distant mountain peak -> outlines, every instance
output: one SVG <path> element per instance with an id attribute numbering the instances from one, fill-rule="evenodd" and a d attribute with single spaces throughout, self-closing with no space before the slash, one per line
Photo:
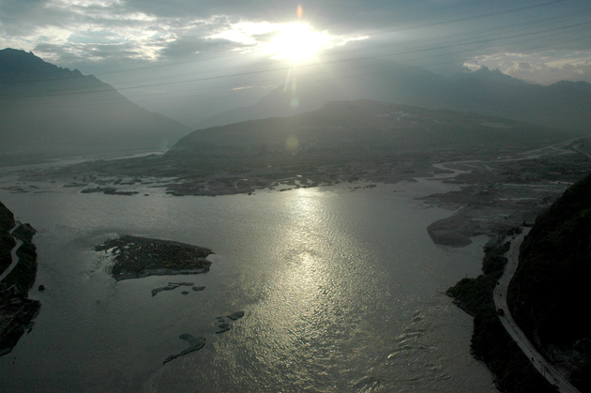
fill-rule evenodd
<path id="1" fill-rule="evenodd" d="M 114 88 L 91 75 L 86 77 L 78 70 L 72 71 L 46 62 L 32 53 L 8 48 L 0 51 L 0 161 L 11 162 L 13 155 L 25 159 L 65 155 L 145 149 L 164 149 L 189 131 L 186 127 L 164 116 L 145 110 L 118 93 Z"/>
<path id="2" fill-rule="evenodd" d="M 519 79 L 513 77 L 502 72 L 497 68 L 492 70 L 485 66 L 482 66 L 480 69 L 473 71 L 468 70 L 465 72 L 456 75 L 453 79 L 459 80 L 474 79 L 481 80 L 489 82 L 499 83 L 512 86 L 521 86 L 528 85 L 529 83 Z"/>
<path id="3" fill-rule="evenodd" d="M 584 91 L 591 91 L 591 84 L 587 82 L 583 81 L 568 81 L 562 80 L 551 85 L 549 86 L 557 87 L 572 88 Z"/>
<path id="4" fill-rule="evenodd" d="M 10 48 L 0 50 L 0 83 L 8 83 L 31 82 L 69 78 L 82 77 L 82 73 L 78 70 L 73 71 L 66 68 L 62 68 L 47 62 L 33 54 L 32 52 L 27 52 Z"/>

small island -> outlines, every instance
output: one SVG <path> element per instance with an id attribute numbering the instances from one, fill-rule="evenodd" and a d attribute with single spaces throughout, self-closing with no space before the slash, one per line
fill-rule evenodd
<path id="1" fill-rule="evenodd" d="M 208 272 L 211 262 L 205 258 L 214 253 L 209 249 L 179 242 L 148 238 L 128 235 L 124 235 L 117 238 L 107 240 L 95 247 L 95 251 L 110 254 L 113 260 L 113 264 L 110 268 L 110 273 L 117 281 L 134 278 L 139 278 L 156 275 L 199 274 Z"/>

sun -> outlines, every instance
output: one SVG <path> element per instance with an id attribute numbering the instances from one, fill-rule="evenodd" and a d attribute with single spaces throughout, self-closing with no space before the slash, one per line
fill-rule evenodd
<path id="1" fill-rule="evenodd" d="M 285 60 L 295 64 L 297 64 L 309 62 L 315 58 L 320 50 L 329 47 L 332 40 L 328 33 L 322 32 L 314 31 L 310 25 L 306 23 L 293 23 L 283 25 L 269 43 L 268 48 L 274 55 L 273 58 Z"/>

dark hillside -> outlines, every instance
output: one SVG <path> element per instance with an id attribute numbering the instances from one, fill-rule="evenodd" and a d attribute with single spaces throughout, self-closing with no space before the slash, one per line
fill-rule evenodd
<path id="1" fill-rule="evenodd" d="M 150 112 L 136 105 L 118 93 L 115 89 L 92 76 L 84 76 L 78 70 L 70 71 L 45 62 L 31 53 L 10 49 L 0 50 L 0 164 L 9 164 L 14 160 L 27 156 L 35 158 L 78 154 L 167 148 L 189 131 L 186 127 L 161 115 Z"/>
<path id="2" fill-rule="evenodd" d="M 386 61 L 367 60 L 362 66 L 371 73 L 358 75 L 355 68 L 337 73 L 334 80 L 319 79 L 313 75 L 299 77 L 296 90 L 285 86 L 279 86 L 256 104 L 223 112 L 200 123 L 198 127 L 203 129 L 242 121 L 266 118 L 274 116 L 289 116 L 320 109 L 326 103 L 337 100 L 352 100 L 365 99 L 427 108 L 476 113 L 488 116 L 496 116 L 548 127 L 589 132 L 591 117 L 591 84 L 584 82 L 561 82 L 548 86 L 544 86 L 525 82 L 502 73 L 498 70 L 490 70 L 484 67 L 478 71 L 461 73 L 448 79 L 418 67 L 393 63 Z"/>
<path id="3" fill-rule="evenodd" d="M 20 338 L 26 331 L 30 331 L 33 325 L 33 321 L 40 309 L 40 301 L 27 299 L 28 292 L 34 284 L 37 270 L 36 251 L 32 239 L 36 231 L 29 224 L 22 224 L 11 235 L 9 231 L 14 225 L 13 213 L 0 202 L 0 273 L 4 273 L 6 269 L 11 265 L 12 259 L 11 253 L 16 244 L 13 236 L 17 238 L 23 242 L 16 252 L 18 258 L 18 262 L 0 283 L 0 357 L 10 353 L 17 344 Z"/>
<path id="4" fill-rule="evenodd" d="M 367 100 L 330 102 L 320 110 L 286 118 L 272 118 L 255 120 L 202 130 L 197 130 L 183 138 L 167 153 L 167 157 L 205 159 L 210 160 L 223 156 L 261 162 L 282 155 L 297 155 L 300 160 L 319 163 L 336 159 L 343 160 L 353 159 L 358 160 L 365 156 L 374 160 L 377 155 L 417 149 L 463 149 L 474 150 L 510 146 L 528 147 L 540 143 L 551 143 L 565 139 L 569 134 L 558 132 L 554 130 L 510 120 L 459 112 L 427 109 Z"/>
<path id="5" fill-rule="evenodd" d="M 5 205 L 0 202 L 0 273 L 4 271 L 6 267 L 10 266 L 11 260 L 11 251 L 16 243 L 13 238 L 9 233 L 10 229 L 14 227 L 15 223 L 13 214 Z"/>
<path id="6" fill-rule="evenodd" d="M 6 208 L 6 207 L 1 201 L 0 204 L 0 230 L 4 231 L 8 231 L 14 227 L 15 223 L 14 217 L 12 212 Z"/>
<path id="7" fill-rule="evenodd" d="M 590 239 L 591 231 L 591 174 L 572 186 L 554 204 L 538 217 L 534 226 L 522 245 L 520 256 L 520 266 L 511 284 L 508 300 L 515 319 L 534 344 L 553 362 L 572 373 L 574 382 L 584 391 L 591 391 L 591 321 L 588 317 L 588 307 L 591 302 L 591 293 L 589 289 L 589 279 L 591 275 Z"/>

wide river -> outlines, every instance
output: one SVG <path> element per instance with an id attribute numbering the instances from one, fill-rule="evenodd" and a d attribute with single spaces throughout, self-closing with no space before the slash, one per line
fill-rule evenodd
<path id="1" fill-rule="evenodd" d="M 252 196 L 240 195 L 217 197 L 170 197 L 160 189 L 144 189 L 136 196 L 87 194 L 52 183 L 19 184 L 33 192 L 16 193 L 0 188 L 0 200 L 23 222 L 29 222 L 39 231 L 34 239 L 38 252 L 39 268 L 36 285 L 29 295 L 41 301 L 42 309 L 30 334 L 23 336 L 12 352 L 0 359 L 0 392 L 450 392 L 496 392 L 490 372 L 468 353 L 473 319 L 454 306 L 444 291 L 463 277 L 479 275 L 484 237 L 475 238 L 472 246 L 456 249 L 434 245 L 425 230 L 429 224 L 453 212 L 429 206 L 414 198 L 458 187 L 423 179 L 418 182 L 351 191 L 347 185 L 284 191 L 260 191 Z M 210 273 L 185 276 L 159 276 L 116 282 L 106 272 L 107 259 L 92 248 L 103 240 L 120 233 L 174 240 L 211 248 L 215 253 Z M 189 347 L 179 336 L 184 333 L 207 338 L 205 348 L 162 365 L 164 359 Z M 216 318 L 244 310 L 244 317 L 231 323 L 231 330 L 216 335 Z M 186 280 L 207 289 L 198 293 L 185 286 L 152 296 L 151 289 Z M 16 180 L 2 178 L 0 187 L 14 185 Z M 36 290 L 40 283 L 47 287 L 43 293 Z"/>

